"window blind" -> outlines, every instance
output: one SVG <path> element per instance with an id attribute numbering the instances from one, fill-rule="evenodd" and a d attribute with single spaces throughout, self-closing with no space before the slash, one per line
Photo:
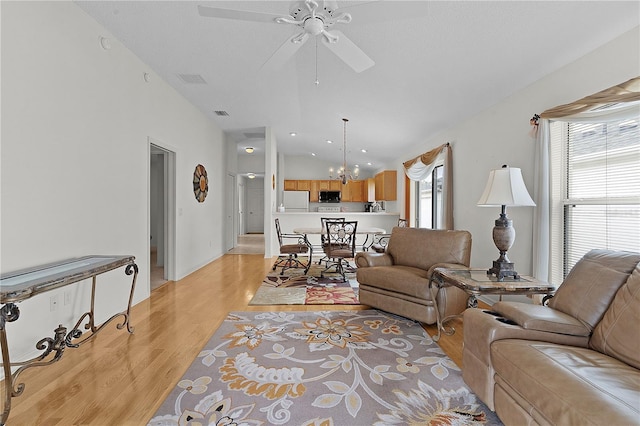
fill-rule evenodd
<path id="1" fill-rule="evenodd" d="M 564 276 L 587 251 L 597 248 L 640 252 L 640 117 L 607 122 L 569 122 L 564 142 L 566 148 L 562 150 L 565 157 L 564 214 L 564 253 L 563 272 Z"/>

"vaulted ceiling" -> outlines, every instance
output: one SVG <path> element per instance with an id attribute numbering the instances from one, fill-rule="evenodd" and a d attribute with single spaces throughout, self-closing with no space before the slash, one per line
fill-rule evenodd
<path id="1" fill-rule="evenodd" d="M 157 74 L 214 121 L 241 145 L 258 145 L 263 127 L 270 126 L 276 134 L 279 149 L 291 155 L 315 155 L 322 160 L 342 162 L 343 118 L 348 118 L 347 136 L 349 163 L 373 170 L 404 153 L 414 152 L 416 144 L 500 101 L 537 80 L 640 24 L 640 3 L 636 1 L 358 1 L 318 2 L 321 7 L 326 4 L 353 15 L 351 23 L 337 23 L 329 30 L 339 30 L 376 64 L 357 73 L 313 35 L 290 59 L 274 70 L 262 67 L 282 44 L 302 30 L 291 25 L 201 16 L 198 5 L 288 16 L 290 1 L 77 1 L 78 5 L 113 34 Z"/>

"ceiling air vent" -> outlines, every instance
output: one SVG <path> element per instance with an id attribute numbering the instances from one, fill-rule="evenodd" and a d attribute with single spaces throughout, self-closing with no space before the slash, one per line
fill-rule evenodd
<path id="1" fill-rule="evenodd" d="M 229 116 L 228 112 L 223 110 L 217 110 L 213 112 L 218 116 Z"/>
<path id="2" fill-rule="evenodd" d="M 178 74 L 178 77 L 186 84 L 207 84 L 207 83 L 201 75 L 195 74 Z"/>

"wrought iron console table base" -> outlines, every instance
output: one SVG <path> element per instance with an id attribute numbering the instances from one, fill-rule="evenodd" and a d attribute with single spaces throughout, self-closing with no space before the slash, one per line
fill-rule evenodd
<path id="1" fill-rule="evenodd" d="M 138 271 L 134 256 L 86 256 L 0 275 L 0 344 L 2 356 L 1 366 L 4 374 L 4 406 L 0 419 L 0 425 L 5 425 L 11 409 L 11 399 L 23 394 L 25 383 L 18 383 L 19 376 L 28 368 L 49 365 L 58 361 L 61 357 L 66 347 L 76 348 L 91 339 L 107 325 L 117 318 L 122 317 L 122 322 L 115 325 L 119 330 L 126 326 L 128 333 L 133 333 L 134 330 L 130 323 L 130 312 Z M 19 318 L 20 312 L 17 303 L 48 291 L 88 279 L 92 280 L 90 310 L 82 315 L 71 330 L 67 332 L 67 328 L 61 325 L 54 329 L 54 337 L 46 337 L 37 342 L 36 348 L 43 353 L 31 359 L 19 362 L 11 362 L 5 326 L 7 322 L 14 322 Z M 99 325 L 94 324 L 96 277 L 106 272 L 125 266 L 125 275 L 133 275 L 127 309 L 114 315 Z M 12 367 L 16 369 L 12 373 Z"/>

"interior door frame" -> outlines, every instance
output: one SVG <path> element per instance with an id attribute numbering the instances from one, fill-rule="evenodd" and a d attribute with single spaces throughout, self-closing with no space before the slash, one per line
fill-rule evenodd
<path id="1" fill-rule="evenodd" d="M 152 147 L 163 151 L 164 163 L 164 183 L 163 187 L 164 195 L 164 249 L 165 257 L 164 262 L 165 274 L 165 278 L 170 281 L 177 281 L 177 271 L 176 204 L 176 149 L 170 145 L 148 136 L 147 151 L 147 167 L 149 168 L 152 153 Z M 150 205 L 151 204 L 150 183 L 151 177 L 150 168 L 147 171 L 147 253 L 149 253 L 151 248 L 151 234 Z M 148 278 L 148 285 L 150 285 L 150 275 Z"/>

